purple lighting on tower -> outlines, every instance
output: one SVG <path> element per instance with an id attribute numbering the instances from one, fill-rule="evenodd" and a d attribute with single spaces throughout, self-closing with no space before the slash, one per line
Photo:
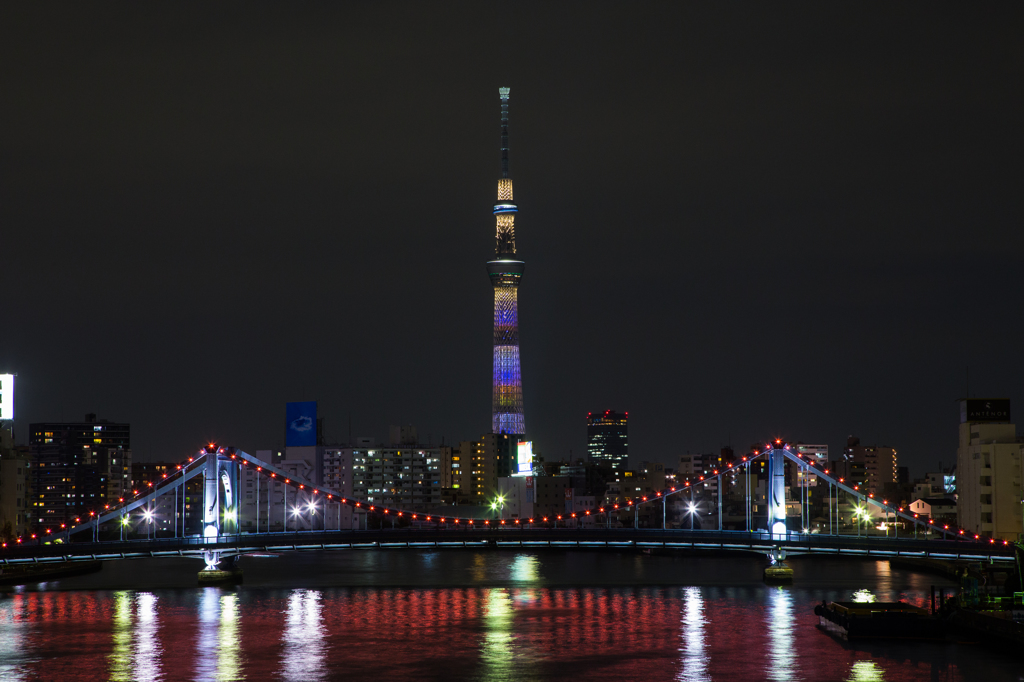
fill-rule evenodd
<path id="1" fill-rule="evenodd" d="M 514 219 L 518 209 L 513 199 L 512 181 L 508 169 L 508 112 L 509 88 L 500 88 L 501 108 L 501 166 L 502 176 L 499 180 L 497 202 L 492 210 L 496 218 L 496 238 L 495 259 L 486 264 L 494 292 L 493 379 L 492 404 L 492 433 L 525 435 L 519 350 L 517 292 L 525 265 L 516 255 Z"/>

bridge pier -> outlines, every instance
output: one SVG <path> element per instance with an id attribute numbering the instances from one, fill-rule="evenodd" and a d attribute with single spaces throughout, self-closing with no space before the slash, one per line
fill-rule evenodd
<path id="1" fill-rule="evenodd" d="M 242 571 L 237 565 L 238 555 L 222 558 L 220 551 L 208 551 L 203 554 L 207 566 L 197 574 L 199 585 L 233 584 L 242 582 Z"/>
<path id="2" fill-rule="evenodd" d="M 784 549 L 775 546 L 767 555 L 771 563 L 769 566 L 764 569 L 763 578 L 764 582 L 768 584 L 785 584 L 792 583 L 793 577 L 793 569 L 784 564 L 786 553 Z"/>

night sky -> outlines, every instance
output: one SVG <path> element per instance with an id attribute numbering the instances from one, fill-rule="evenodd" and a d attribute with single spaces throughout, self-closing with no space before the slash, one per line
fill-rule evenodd
<path id="1" fill-rule="evenodd" d="M 80 420 L 86 412 L 131 424 L 136 459 L 180 461 L 207 439 L 253 451 L 284 446 L 284 402 L 318 399 L 329 442 L 386 434 L 389 424 L 415 424 L 424 439 L 468 440 L 490 430 L 492 292 L 484 265 L 493 253 L 493 205 L 499 173 L 499 86 L 510 86 L 511 171 L 518 200 L 517 243 L 528 268 L 518 295 L 527 435 L 546 459 L 583 455 L 588 411 L 629 410 L 631 459 L 676 463 L 678 455 L 777 437 L 842 447 L 848 435 L 895 448 L 914 476 L 955 459 L 959 397 L 976 397 L 1009 397 L 1023 420 L 1024 171 L 1024 15 L 1020 5 L 825 4 L 727 5 L 476 3 L 464 4 L 6 4 L 0 14 L 0 371 L 18 372 L 17 438 L 25 443 L 30 421 Z"/>

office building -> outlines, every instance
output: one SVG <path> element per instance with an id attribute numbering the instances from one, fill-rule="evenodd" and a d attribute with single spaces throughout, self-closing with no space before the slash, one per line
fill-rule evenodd
<path id="1" fill-rule="evenodd" d="M 616 474 L 628 469 L 628 412 L 620 413 L 613 410 L 587 413 L 587 450 L 592 463 L 608 465 Z"/>
<path id="2" fill-rule="evenodd" d="M 898 483 L 899 478 L 897 460 L 897 452 L 893 447 L 873 445 L 862 445 L 858 436 L 849 436 L 842 460 L 844 465 L 840 470 L 840 476 L 844 478 L 846 483 L 853 483 L 861 493 L 883 499 L 886 485 Z"/>
<path id="3" fill-rule="evenodd" d="M 306 476 L 309 481 L 319 478 L 318 484 L 343 496 L 378 506 L 413 511 L 428 511 L 443 504 L 442 489 L 452 478 L 444 469 L 444 462 L 450 461 L 452 449 L 418 443 L 415 429 L 411 427 L 392 427 L 388 445 L 383 445 L 370 438 L 357 438 L 352 445 L 323 447 L 319 472 L 313 472 L 316 462 L 308 461 L 309 472 L 300 473 L 298 464 L 287 460 L 281 466 L 293 466 L 296 475 Z M 351 509 L 342 507 L 340 521 L 343 527 L 354 527 L 365 522 L 360 511 L 354 516 Z"/>
<path id="4" fill-rule="evenodd" d="M 84 422 L 64 423 L 34 423 L 29 426 L 32 499 L 28 507 L 31 526 L 38 529 L 59 527 L 94 510 L 100 511 L 107 505 L 114 506 L 131 491 L 131 466 L 130 425 L 97 419 L 95 414 L 86 414 Z"/>
<path id="5" fill-rule="evenodd" d="M 512 476 L 518 442 L 516 435 L 490 433 L 482 435 L 479 439 L 472 441 L 463 441 L 457 446 L 439 448 L 438 452 L 441 458 L 443 467 L 442 475 L 443 487 L 449 491 L 456 500 L 476 505 L 484 505 L 489 503 L 499 489 L 499 478 Z"/>
<path id="6" fill-rule="evenodd" d="M 27 506 L 31 497 L 30 478 L 30 458 L 28 448 L 14 446 L 12 432 L 0 427 L 0 538 L 9 540 L 26 534 L 28 530 L 28 519 Z"/>
<path id="7" fill-rule="evenodd" d="M 1018 539 L 1024 531 L 1022 512 L 1021 462 L 1024 445 L 1016 435 L 1015 426 L 1010 420 L 1010 401 L 1006 399 L 994 400 L 967 399 L 961 401 L 956 477 L 958 526 L 971 533 L 986 537 L 1009 540 Z"/>

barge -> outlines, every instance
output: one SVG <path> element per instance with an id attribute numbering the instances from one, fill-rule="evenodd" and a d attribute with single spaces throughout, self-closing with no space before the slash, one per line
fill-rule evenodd
<path id="1" fill-rule="evenodd" d="M 904 602 L 823 602 L 814 609 L 819 618 L 819 627 L 837 636 L 848 640 L 873 638 L 890 639 L 935 640 L 945 638 L 944 623 L 925 610 Z"/>
<path id="2" fill-rule="evenodd" d="M 100 571 L 102 567 L 102 561 L 85 561 L 83 562 L 65 562 L 54 564 L 32 564 L 20 566 L 7 566 L 0 569 L 0 586 L 16 586 L 49 581 Z"/>

